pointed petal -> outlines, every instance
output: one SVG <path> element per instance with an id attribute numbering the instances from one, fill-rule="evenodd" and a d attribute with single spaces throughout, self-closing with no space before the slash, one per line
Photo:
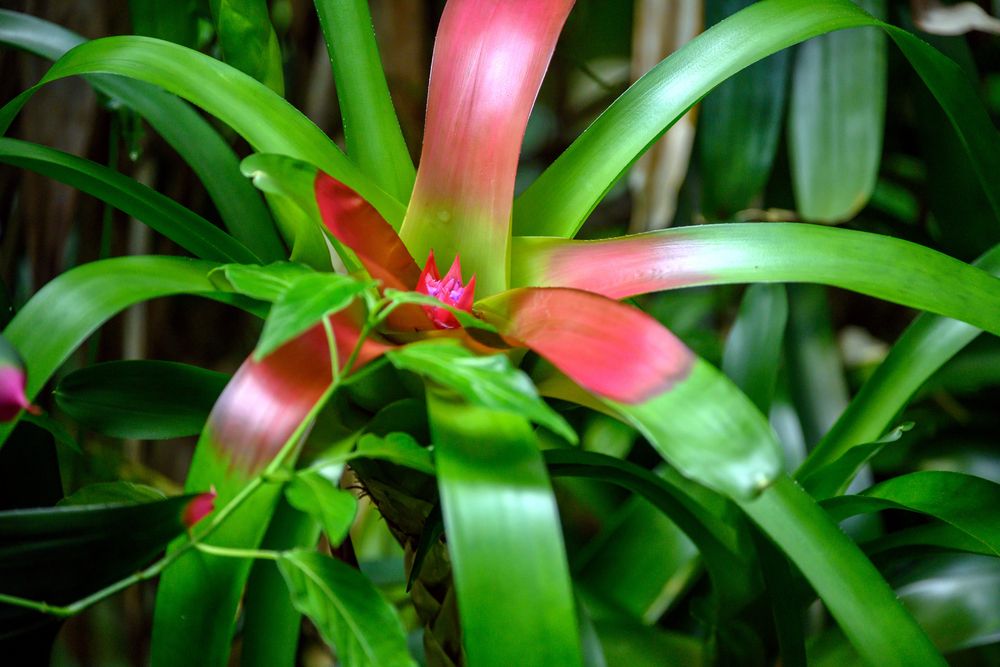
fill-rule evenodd
<path id="1" fill-rule="evenodd" d="M 585 389 L 600 396 L 624 403 L 638 403 L 667 390 L 689 374 L 694 357 L 684 344 L 653 318 L 637 309 L 590 292 L 558 288 L 524 288 L 507 291 L 476 304 L 484 320 L 496 325 L 506 337 L 531 349 L 547 360 Z"/>
<path id="2" fill-rule="evenodd" d="M 192 527 L 215 509 L 214 505 L 217 493 L 214 487 L 208 492 L 200 494 L 193 498 L 185 508 L 182 517 L 182 521 L 188 528 Z"/>
<path id="3" fill-rule="evenodd" d="M 422 154 L 414 193 L 400 233 L 419 261 L 433 247 L 446 262 L 458 254 L 480 278 L 481 289 L 488 295 L 505 289 L 515 171 L 527 120 L 565 19 L 573 4 L 573 0 L 451 0 L 446 6 L 435 43 Z"/>
<path id="4" fill-rule="evenodd" d="M 321 171 L 317 171 L 315 182 L 315 193 L 323 223 L 336 238 L 354 252 L 373 278 L 383 280 L 387 287 L 398 289 L 411 289 L 416 283 L 420 270 L 396 232 L 372 206 L 352 189 Z"/>
<path id="5" fill-rule="evenodd" d="M 258 362 L 251 357 L 246 360 L 222 393 L 209 418 L 208 426 L 218 447 L 230 457 L 234 466 L 254 472 L 274 457 L 329 386 L 331 382 L 330 353 L 324 326 L 317 325 Z M 346 310 L 331 317 L 340 363 L 345 363 L 358 340 L 360 321 L 357 310 Z M 391 345 L 379 339 L 369 337 L 363 345 L 353 368 L 359 368 L 382 354 Z"/>
<path id="6" fill-rule="evenodd" d="M 474 300 L 476 284 L 476 277 L 474 274 L 465 287 L 461 298 L 455 303 L 455 307 L 462 310 L 471 311 Z"/>

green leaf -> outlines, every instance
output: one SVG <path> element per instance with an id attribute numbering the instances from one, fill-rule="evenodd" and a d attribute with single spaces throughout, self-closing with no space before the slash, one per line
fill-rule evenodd
<path id="1" fill-rule="evenodd" d="M 89 505 L 127 505 L 158 501 L 165 499 L 165 494 L 157 489 L 144 485 L 122 481 L 90 484 L 57 502 L 58 507 Z"/>
<path id="2" fill-rule="evenodd" d="M 285 256 L 285 251 L 277 235 L 268 212 L 250 184 L 241 176 L 235 154 L 210 124 L 184 102 L 151 85 L 118 77 L 86 76 L 87 81 L 97 90 L 137 111 L 191 167 L 205 187 L 231 234 L 264 260 L 276 260 Z M 24 14 L 0 10 L 0 43 L 23 49 L 54 61 L 85 40 L 80 36 L 52 23 Z"/>
<path id="3" fill-rule="evenodd" d="M 198 0 L 129 0 L 129 15 L 134 33 L 166 40 L 192 48 L 197 48 L 198 32 Z"/>
<path id="4" fill-rule="evenodd" d="M 600 619 L 595 622 L 597 632 L 601 640 L 608 667 L 661 667 L 665 665 L 684 665 L 690 667 L 704 667 L 709 664 L 708 659 L 710 652 L 700 641 L 686 634 L 664 631 L 658 628 L 635 622 L 617 619 Z"/>
<path id="5" fill-rule="evenodd" d="M 748 287 L 742 300 L 739 312 L 727 338 L 721 370 L 739 387 L 764 414 L 768 412 L 773 396 L 781 359 L 782 344 L 789 306 L 783 285 L 754 284 Z"/>
<path id="6" fill-rule="evenodd" d="M 758 494 L 771 483 L 782 470 L 782 453 L 776 437 L 765 419 L 744 394 L 716 369 L 700 358 L 696 358 L 693 367 L 685 378 L 666 391 L 643 403 L 630 405 L 608 401 L 602 401 L 643 434 L 664 459 L 684 475 L 712 489 L 735 498 L 747 499 Z"/>
<path id="7" fill-rule="evenodd" d="M 784 48 L 826 32 L 858 26 L 879 26 L 889 34 L 948 114 L 995 209 L 1000 211 L 1000 188 L 995 187 L 1000 168 L 1000 137 L 980 102 L 976 89 L 959 67 L 924 42 L 904 30 L 878 22 L 848 0 L 761 0 L 714 26 L 657 65 L 623 94 L 517 199 L 514 214 L 514 234 L 573 237 L 593 209 L 626 170 L 681 115 L 717 85 L 750 64 Z"/>
<path id="8" fill-rule="evenodd" d="M 812 586 L 864 660 L 870 664 L 883 666 L 946 665 L 926 635 L 899 602 L 894 593 L 871 563 L 818 505 L 791 480 L 782 477 L 758 498 L 741 504 L 744 511 L 794 564 Z"/>
<path id="9" fill-rule="evenodd" d="M 841 457 L 801 478 L 800 483 L 813 497 L 819 500 L 842 494 L 864 465 L 888 444 L 898 441 L 902 435 L 913 427 L 914 422 L 907 422 L 891 430 L 881 438 L 871 443 L 856 446 L 844 453 Z"/>
<path id="10" fill-rule="evenodd" d="M 749 206 L 754 198 L 762 191 L 770 174 L 777 149 L 786 97 L 790 52 L 782 51 L 749 66 L 720 84 L 701 102 L 697 135 L 699 142 L 699 155 L 703 206 L 707 214 L 725 217 Z M 712 25 L 738 10 L 752 4 L 754 0 L 709 0 L 705 5 L 705 25 Z"/>
<path id="11" fill-rule="evenodd" d="M 327 136 L 301 113 L 267 87 L 248 76 L 210 57 L 177 45 L 145 37 L 120 36 L 104 38 L 80 45 L 61 57 L 37 85 L 21 94 L 0 110 L 0 128 L 6 130 L 15 115 L 40 85 L 68 76 L 107 73 L 142 80 L 159 86 L 192 102 L 241 134 L 256 151 L 283 154 L 315 165 L 353 189 L 378 209 L 388 221 L 402 220 L 403 206 L 364 177 Z"/>
<path id="12" fill-rule="evenodd" d="M 343 275 L 331 273 L 315 273 L 295 278 L 275 302 L 267 319 L 254 355 L 257 360 L 262 359 L 290 340 L 301 334 L 323 319 L 346 308 L 361 292 L 370 287 L 368 283 Z"/>
<path id="13" fill-rule="evenodd" d="M 154 558 L 170 540 L 185 531 L 182 514 L 194 496 L 182 496 L 137 503 L 134 494 L 122 503 L 110 504 L 108 494 L 85 491 L 99 504 L 73 504 L 50 508 L 29 509 L 0 512 L 0 593 L 58 604 L 67 604 L 135 572 Z M 6 605 L 0 605 L 0 635 L 7 636 L 36 626 L 46 620 L 37 613 Z"/>
<path id="14" fill-rule="evenodd" d="M 195 435 L 200 432 L 215 401 L 229 379 L 228 375 L 184 364 L 160 361 L 131 360 L 102 363 L 73 372 L 61 379 L 53 395 L 60 409 L 82 426 L 112 437 L 145 440 L 167 439 Z"/>
<path id="15" fill-rule="evenodd" d="M 461 398 L 429 388 L 428 406 L 448 548 L 452 564 L 465 650 L 470 664 L 483 666 L 532 665 L 582 665 L 582 659 L 573 599 L 556 503 L 530 424 L 522 417 L 466 403 Z"/>
<path id="16" fill-rule="evenodd" d="M 21 417 L 22 420 L 47 431 L 53 438 L 56 444 L 63 446 L 75 454 L 82 455 L 83 451 L 76 439 L 61 422 L 45 414 L 36 415 L 26 411 Z"/>
<path id="17" fill-rule="evenodd" d="M 62 274 L 44 287 L 22 308 L 2 334 L 20 351 L 29 370 L 26 392 L 29 400 L 33 399 L 52 375 L 85 339 L 111 317 L 133 304 L 159 297 L 181 294 L 193 294 L 252 308 L 240 297 L 217 291 L 206 276 L 216 265 L 207 262 L 168 257 L 123 257 L 89 263 Z M 0 443 L 4 442 L 13 426 L 11 422 L 0 427 Z M 47 335 L 37 335 L 42 330 Z"/>
<path id="18" fill-rule="evenodd" d="M 874 189 L 881 157 L 887 83 L 886 37 L 881 32 L 869 29 L 855 29 L 819 36 L 804 43 L 797 50 L 789 112 L 789 142 L 792 179 L 798 211 L 805 220 L 824 222 L 840 222 L 851 218 L 866 204 Z M 886 14 L 886 0 L 857 0 L 858 5 L 880 18 Z"/>
<path id="19" fill-rule="evenodd" d="M 906 330 L 874 373 L 865 383 L 840 417 L 796 473 L 796 477 L 803 477 L 842 456 L 853 447 L 879 438 L 914 394 L 935 371 L 978 336 L 982 331 L 966 323 L 922 313 Z M 1000 275 L 1000 246 L 996 246 L 976 261 L 976 266 L 995 275 Z"/>
<path id="20" fill-rule="evenodd" d="M 225 61 L 263 83 L 280 95 L 284 94 L 283 60 L 277 36 L 270 21 L 268 0 L 210 0 L 209 4 L 216 24 L 217 39 Z"/>
<path id="21" fill-rule="evenodd" d="M 283 155 L 256 153 L 245 158 L 240 166 L 242 173 L 252 180 L 255 187 L 265 194 L 269 204 L 276 213 L 276 219 L 283 237 L 292 249 L 291 259 L 311 266 L 319 270 L 330 270 L 331 262 L 329 245 L 331 243 L 351 272 L 357 270 L 361 266 L 332 235 L 326 233 L 316 199 L 314 184 L 318 169 L 311 164 Z"/>
<path id="22" fill-rule="evenodd" d="M 263 301 L 274 302 L 299 278 L 313 274 L 313 270 L 302 264 L 291 262 L 277 262 L 265 266 L 240 264 L 228 264 L 217 267 L 208 274 L 213 283 L 220 288 Z"/>
<path id="23" fill-rule="evenodd" d="M 888 509 L 902 509 L 923 513 L 946 522 L 981 542 L 996 555 L 1000 555 L 1000 485 L 985 479 L 960 473 L 941 471 L 923 471 L 892 478 L 866 490 L 860 495 L 841 496 L 824 501 L 823 507 L 838 521 L 854 515 Z"/>
<path id="24" fill-rule="evenodd" d="M 545 404 L 527 375 L 512 365 L 505 355 L 479 356 L 454 340 L 442 339 L 408 345 L 388 351 L 386 355 L 396 368 L 414 372 L 457 392 L 469 403 L 484 408 L 522 416 L 549 429 L 572 443 L 578 442 L 576 434 L 566 421 Z"/>
<path id="25" fill-rule="evenodd" d="M 243 605 L 244 613 L 240 667 L 292 667 L 295 663 L 302 627 L 302 615 L 292 604 L 287 587 L 276 563 L 268 560 L 257 560 L 252 568 Z M 278 504 L 261 545 L 262 549 L 280 551 L 315 548 L 320 534 L 320 527 L 308 513 L 298 511 L 283 500 Z"/>
<path id="26" fill-rule="evenodd" d="M 416 664 L 409 655 L 402 623 L 395 611 L 381 596 L 366 577 L 350 566 L 317 553 L 304 551 L 293 551 L 283 554 L 278 561 L 278 566 L 291 594 L 294 606 L 311 619 L 328 645 L 334 648 L 339 663 L 349 667 L 410 667 Z"/>
<path id="27" fill-rule="evenodd" d="M 382 437 L 371 434 L 366 434 L 361 437 L 355 450 L 349 458 L 366 458 L 386 461 L 431 475 L 435 474 L 435 468 L 429 450 L 421 446 L 411 435 L 401 432 L 392 432 Z"/>
<path id="28" fill-rule="evenodd" d="M 396 116 L 380 60 L 367 0 L 318 0 L 315 4 L 332 66 L 338 98 L 344 122 L 344 130 L 348 156 L 357 163 L 360 169 L 386 192 L 402 202 L 408 201 L 415 179 L 415 171 Z"/>
<path id="29" fill-rule="evenodd" d="M 257 259 L 247 247 L 192 211 L 150 188 L 101 165 L 54 149 L 13 139 L 0 138 L 0 161 L 31 170 L 77 188 L 102 200 L 145 223 L 193 254 L 205 260 L 251 262 Z"/>
<path id="30" fill-rule="evenodd" d="M 338 545 L 344 540 L 354 520 L 357 509 L 357 500 L 351 492 L 339 489 L 339 481 L 345 467 L 341 464 L 309 469 L 297 472 L 285 489 L 285 497 L 292 506 L 300 511 L 308 513 L 319 523 L 331 544 Z"/>
<path id="31" fill-rule="evenodd" d="M 749 592 L 741 546 L 735 530 L 689 492 L 692 485 L 675 473 L 665 471 L 662 477 L 631 463 L 601 454 L 565 449 L 553 449 L 542 452 L 551 476 L 583 477 L 617 485 L 639 495 L 672 520 L 696 544 L 721 601 L 734 601 L 745 599 Z"/>
<path id="32" fill-rule="evenodd" d="M 391 304 L 413 304 L 445 309 L 454 315 L 462 327 L 467 328 L 479 329 L 493 333 L 497 333 L 497 328 L 489 323 L 464 310 L 452 306 L 443 302 L 432 296 L 413 291 L 403 291 L 389 288 L 384 291 L 384 297 L 389 300 Z"/>

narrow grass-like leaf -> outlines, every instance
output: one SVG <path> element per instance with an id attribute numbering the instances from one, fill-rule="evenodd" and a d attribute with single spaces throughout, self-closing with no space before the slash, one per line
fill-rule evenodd
<path id="1" fill-rule="evenodd" d="M 229 379 L 228 375 L 184 364 L 160 361 L 128 360 L 103 363 L 75 371 L 61 379 L 54 393 L 58 407 L 80 425 L 111 437 L 147 440 L 183 437 L 200 433 L 213 405 Z"/>
<path id="2" fill-rule="evenodd" d="M 856 446 L 847 451 L 839 458 L 815 470 L 811 473 L 801 477 L 800 484 L 818 501 L 843 493 L 850 482 L 867 462 L 881 451 L 886 445 L 899 440 L 904 432 L 908 431 L 913 427 L 913 422 L 908 422 L 895 428 L 881 438 L 871 443 Z"/>
<path id="3" fill-rule="evenodd" d="M 338 545 L 343 541 L 354 520 L 357 509 L 357 499 L 348 491 L 342 490 L 337 486 L 344 467 L 342 464 L 308 469 L 297 472 L 285 490 L 285 497 L 290 504 L 300 511 L 310 514 L 322 528 L 332 545 Z"/>
<path id="4" fill-rule="evenodd" d="M 756 284 L 748 287 L 743 297 L 738 315 L 727 338 L 721 370 L 750 398 L 760 411 L 766 414 L 770 407 L 781 359 L 781 352 L 788 312 L 787 297 L 783 285 Z"/>
<path id="5" fill-rule="evenodd" d="M 262 259 L 271 261 L 283 258 L 286 254 L 265 206 L 250 184 L 240 175 L 236 156 L 211 125 L 186 104 L 152 85 L 119 77 L 95 75 L 84 77 L 94 88 L 136 110 L 195 171 L 217 208 L 227 229 Z M 25 14 L 0 9 L 0 43 L 23 49 L 50 60 L 56 60 L 69 50 L 85 41 L 82 37 L 57 25 Z"/>
<path id="6" fill-rule="evenodd" d="M 700 104 L 698 134 L 703 206 L 707 215 L 728 216 L 750 205 L 766 184 L 777 150 L 786 99 L 790 52 L 782 51 L 751 65 L 720 84 Z M 738 10 L 752 4 L 753 0 L 709 0 L 705 5 L 706 25 L 712 25 Z"/>
<path id="7" fill-rule="evenodd" d="M 980 330 L 966 323 L 928 314 L 922 314 L 909 326 L 871 377 L 867 380 L 835 424 L 811 453 L 796 473 L 796 477 L 803 477 L 841 457 L 854 446 L 878 439 L 890 426 L 893 420 L 923 383 L 946 362 L 979 335 Z M 985 253 L 975 265 L 994 275 L 1000 274 L 1000 245 Z"/>
<path id="8" fill-rule="evenodd" d="M 789 140 L 791 171 L 798 211 L 804 219 L 819 222 L 841 222 L 854 216 L 866 203 L 874 189 L 880 164 L 887 89 L 886 37 L 880 30 L 854 29 L 819 36 L 799 46 L 795 58 L 789 114 Z M 876 16 L 883 17 L 886 13 L 886 0 L 857 0 L 857 4 Z"/>
<path id="9" fill-rule="evenodd" d="M 542 452 L 551 476 L 584 477 L 618 485 L 641 496 L 672 520 L 694 543 L 700 552 L 721 600 L 732 601 L 744 598 L 748 591 L 748 579 L 742 574 L 745 570 L 736 531 L 687 492 L 684 487 L 626 461 L 597 453 L 563 449 L 553 449 Z"/>
<path id="10" fill-rule="evenodd" d="M 254 354 L 256 359 L 261 360 L 288 341 L 303 333 L 324 318 L 344 309 L 363 291 L 368 288 L 368 284 L 345 275 L 330 273 L 313 273 L 295 278 L 289 287 L 277 298 L 265 323 L 260 340 Z"/>
<path id="11" fill-rule="evenodd" d="M 192 211 L 156 191 L 102 165 L 44 146 L 7 138 L 0 138 L 0 161 L 34 171 L 80 189 L 140 220 L 198 257 L 209 260 L 248 262 L 259 261 L 247 247 Z"/>
<path id="12" fill-rule="evenodd" d="M 903 509 L 923 513 L 946 522 L 982 542 L 996 555 L 1000 557 L 1000 484 L 975 476 L 945 471 L 922 471 L 892 478 L 866 490 L 862 494 L 835 497 L 824 501 L 823 506 L 835 519 L 840 520 L 858 514 L 890 509 Z"/>
<path id="13" fill-rule="evenodd" d="M 75 492 L 59 501 L 56 505 L 61 507 L 83 505 L 129 505 L 162 500 L 166 498 L 164 493 L 155 488 L 130 482 L 118 481 L 111 482 L 88 484 Z"/>
<path id="14" fill-rule="evenodd" d="M 549 429 L 572 443 L 578 441 L 575 432 L 564 419 L 544 403 L 526 374 L 511 365 L 509 360 L 503 355 L 480 356 L 453 340 L 438 340 L 409 345 L 387 352 L 388 359 L 398 368 L 415 372 L 457 392 L 469 403 L 487 409 L 522 416 Z"/>
<path id="15" fill-rule="evenodd" d="M 459 397 L 428 388 L 428 406 L 438 474 L 438 482 L 461 619 L 464 647 L 470 663 L 481 667 L 582 665 L 582 658 L 573 599 L 556 503 L 530 424 L 521 417 L 468 404 Z"/>
<path id="16" fill-rule="evenodd" d="M 784 477 L 755 500 L 740 504 L 743 509 L 798 568 L 816 591 L 858 652 L 867 663 L 888 666 L 908 667 L 913 665 L 944 666 L 945 662 L 926 635 L 899 602 L 892 590 L 871 563 L 818 505 L 791 480 Z"/>
<path id="17" fill-rule="evenodd" d="M 515 239 L 513 284 L 560 286 L 596 291 L 615 298 L 680 287 L 755 282 L 800 282 L 826 284 L 965 321 L 1000 335 L 1000 281 L 979 269 L 920 245 L 882 235 L 816 225 L 780 223 L 743 223 L 686 227 L 603 241 L 572 241 L 544 238 Z"/>
<path id="18" fill-rule="evenodd" d="M 959 66 L 908 32 L 877 21 L 849 0 L 766 0 L 757 2 L 711 28 L 656 66 L 613 103 L 516 201 L 514 213 L 514 234 L 573 237 L 591 211 L 642 152 L 689 108 L 715 86 L 753 62 L 789 46 L 829 31 L 862 26 L 879 26 L 889 34 L 945 109 L 974 165 L 981 184 L 996 210 L 1000 210 L 1000 191 L 996 180 L 1000 170 L 1000 137 L 978 98 L 975 88 Z"/>
<path id="19" fill-rule="evenodd" d="M 402 219 L 402 206 L 361 174 L 331 140 L 300 112 L 261 83 L 213 58 L 177 45 L 145 37 L 122 36 L 105 38 L 77 46 L 59 59 L 40 82 L 7 104 L 0 112 L 0 128 L 6 130 L 15 115 L 41 85 L 68 76 L 107 73 L 119 75 L 155 84 L 201 107 L 238 132 L 258 151 L 284 154 L 314 164 L 358 192 L 390 221 Z"/>
<path id="20" fill-rule="evenodd" d="M 251 308 L 242 297 L 218 291 L 207 278 L 207 273 L 217 265 L 206 262 L 168 257 L 126 257 L 89 263 L 62 274 L 42 288 L 21 310 L 2 333 L 23 355 L 30 373 L 26 389 L 29 400 L 34 398 L 56 370 L 83 341 L 109 318 L 133 304 L 158 297 L 180 294 L 194 294 Z M 0 426 L 0 442 L 6 439 L 13 424 Z M 43 336 L 37 334 L 40 330 L 48 333 Z"/>
<path id="21" fill-rule="evenodd" d="M 331 62 L 343 119 L 347 153 L 363 172 L 384 190 L 401 202 L 408 201 L 415 178 L 415 171 L 395 113 L 380 59 L 367 0 L 316 0 L 315 4 Z"/>
<path id="22" fill-rule="evenodd" d="M 311 619 L 324 639 L 335 651 L 339 662 L 347 667 L 409 667 L 417 665 L 409 654 L 402 624 L 396 612 L 381 596 L 368 579 L 357 570 L 343 563 L 314 552 L 294 551 L 283 554 L 278 561 L 278 566 L 288 586 L 294 606 Z"/>

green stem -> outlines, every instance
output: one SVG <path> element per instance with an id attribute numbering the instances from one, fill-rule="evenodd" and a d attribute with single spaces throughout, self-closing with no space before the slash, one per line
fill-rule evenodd
<path id="1" fill-rule="evenodd" d="M 195 542 L 194 547 L 199 551 L 213 555 L 225 557 L 253 559 L 271 560 L 275 561 L 280 558 L 281 553 L 273 550 L 243 549 L 222 547 L 203 543 Z"/>

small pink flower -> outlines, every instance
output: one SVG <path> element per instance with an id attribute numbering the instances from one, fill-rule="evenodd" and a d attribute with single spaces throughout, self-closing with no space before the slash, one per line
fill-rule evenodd
<path id="1" fill-rule="evenodd" d="M 209 492 L 200 494 L 190 501 L 185 509 L 182 518 L 183 523 L 189 528 L 193 527 L 196 524 L 215 509 L 214 505 L 214 501 L 217 496 L 214 484 Z"/>
<path id="2" fill-rule="evenodd" d="M 6 422 L 14 419 L 22 409 L 32 409 L 25 393 L 25 383 L 26 379 L 23 370 L 12 366 L 0 367 L 0 422 Z"/>
<path id="3" fill-rule="evenodd" d="M 474 275 L 466 286 L 462 281 L 460 260 L 457 256 L 445 277 L 440 279 L 433 251 L 430 252 L 427 262 L 419 277 L 416 287 L 416 292 L 431 296 L 443 303 L 458 309 L 470 312 L 473 303 L 476 278 Z M 444 308 L 438 308 L 430 306 L 422 307 L 435 326 L 440 329 L 452 329 L 461 327 L 453 313 Z"/>

